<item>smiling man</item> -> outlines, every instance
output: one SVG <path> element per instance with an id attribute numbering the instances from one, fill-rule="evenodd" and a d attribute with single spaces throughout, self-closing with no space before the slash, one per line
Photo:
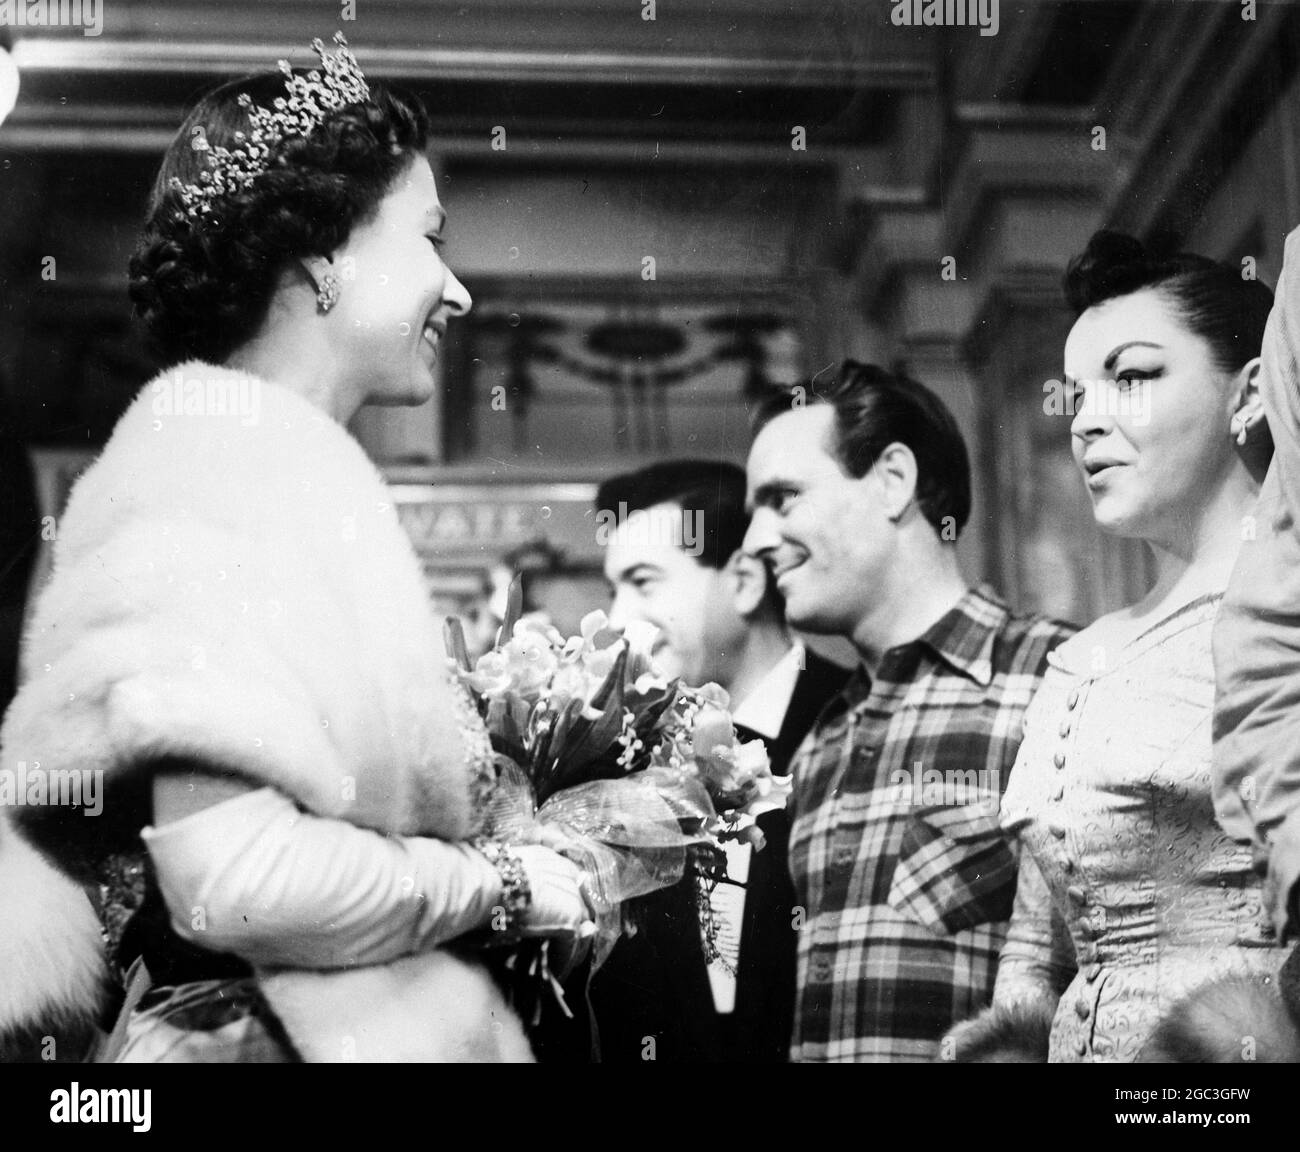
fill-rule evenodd
<path id="1" fill-rule="evenodd" d="M 1016 859 L 997 826 L 997 802 L 1021 740 L 1023 714 L 1045 670 L 1047 654 L 1073 630 L 1043 618 L 1013 616 L 990 588 L 969 588 L 960 571 L 954 546 L 971 504 L 968 452 L 952 415 L 929 389 L 879 368 L 847 361 L 830 387 L 803 386 L 760 410 L 748 465 L 749 498 L 754 512 L 743 546 L 772 570 L 791 625 L 812 633 L 844 636 L 857 650 L 861 664 L 795 758 L 789 866 L 806 915 L 799 942 L 793 1061 L 931 1061 L 947 1028 L 988 1003 L 1014 894 Z M 963 784 L 963 788 L 914 788 L 916 779 Z"/>
<path id="2" fill-rule="evenodd" d="M 721 461 L 683 460 L 660 463 L 607 481 L 598 492 L 597 507 L 607 577 L 615 594 L 609 616 L 616 627 L 640 620 L 660 629 L 653 656 L 662 671 L 697 686 L 713 680 L 731 694 L 734 719 L 746 739 L 763 739 L 775 773 L 782 774 L 820 709 L 844 684 L 845 672 L 796 644 L 785 623 L 782 605 L 762 563 L 740 550 L 747 526 L 744 470 Z M 641 901 L 641 931 L 620 941 L 590 991 L 605 1062 L 642 1061 L 781 1062 L 787 1057 L 793 1012 L 797 913 L 786 864 L 788 825 L 783 812 L 768 812 L 757 819 L 768 843 L 760 853 L 736 844 L 728 845 L 729 884 L 719 884 L 712 897 L 725 961 L 706 966 L 691 879 Z"/>

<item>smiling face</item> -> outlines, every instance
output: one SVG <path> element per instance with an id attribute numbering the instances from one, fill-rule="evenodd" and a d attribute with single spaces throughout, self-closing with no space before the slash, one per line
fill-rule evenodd
<path id="1" fill-rule="evenodd" d="M 712 681 L 725 682 L 747 625 L 732 599 L 727 572 L 702 563 L 683 547 L 683 513 L 679 504 L 665 503 L 631 513 L 610 536 L 605 552 L 604 571 L 615 595 L 609 614 L 611 626 L 619 628 L 636 619 L 658 627 L 652 658 L 664 674 L 697 686 Z"/>
<path id="2" fill-rule="evenodd" d="M 884 509 L 874 468 L 857 480 L 847 475 L 832 454 L 833 408 L 820 404 L 782 413 L 761 429 L 752 447 L 747 466 L 749 502 L 754 511 L 743 549 L 767 563 L 786 602 L 788 622 L 809 632 L 851 636 L 870 610 L 874 591 L 883 586 L 893 552 L 895 529 Z"/>
<path id="3" fill-rule="evenodd" d="M 445 218 L 430 163 L 421 154 L 399 175 L 372 218 L 358 225 L 334 255 L 334 272 L 340 279 L 339 302 L 329 316 L 333 345 L 348 377 L 358 382 L 368 403 L 393 405 L 422 403 L 434 395 L 436 352 L 450 317 L 466 315 L 472 305 L 468 292 L 443 261 L 440 249 Z"/>
<path id="4" fill-rule="evenodd" d="M 1073 454 L 1085 478 L 1096 521 L 1104 531 L 1161 544 L 1186 538 L 1237 462 L 1229 432 L 1234 401 L 1233 376 L 1216 365 L 1209 343 L 1186 327 L 1173 300 L 1158 289 L 1145 289 L 1092 306 L 1078 318 L 1065 344 L 1066 385 L 1072 390 L 1075 415 L 1071 426 Z"/>

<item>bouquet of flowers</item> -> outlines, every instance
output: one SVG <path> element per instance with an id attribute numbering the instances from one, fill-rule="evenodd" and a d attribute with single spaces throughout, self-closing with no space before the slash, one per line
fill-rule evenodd
<path id="1" fill-rule="evenodd" d="M 715 683 L 695 688 L 660 676 L 649 657 L 656 629 L 636 623 L 621 632 L 611 629 L 603 611 L 591 612 L 581 622 L 581 635 L 566 638 L 548 623 L 518 618 L 518 599 L 514 596 L 496 647 L 471 664 L 458 620 L 447 618 L 447 641 L 453 664 L 485 719 L 497 757 L 498 781 L 487 819 L 486 834 L 515 843 L 542 842 L 578 862 L 590 877 L 597 924 L 591 971 L 605 959 L 623 929 L 627 902 L 694 874 L 706 949 L 716 955 L 708 892 L 726 876 L 722 840 L 742 837 L 762 847 L 754 816 L 785 805 L 791 778 L 773 776 L 762 741 L 739 743 L 728 711 L 728 694 Z M 531 974 L 553 984 L 543 948 L 530 951 Z"/>

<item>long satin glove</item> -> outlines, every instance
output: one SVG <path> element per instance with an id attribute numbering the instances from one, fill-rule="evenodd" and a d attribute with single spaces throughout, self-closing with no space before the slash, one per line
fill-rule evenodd
<path id="1" fill-rule="evenodd" d="M 537 845 L 521 845 L 512 849 L 522 864 L 527 875 L 532 895 L 530 907 L 523 918 L 522 926 L 529 935 L 545 935 L 575 933 L 582 939 L 594 934 L 596 928 L 581 890 L 587 878 L 577 865 L 548 847 Z"/>
<path id="2" fill-rule="evenodd" d="M 185 939 L 212 951 L 233 953 L 255 965 L 324 968 L 380 963 L 434 947 L 489 924 L 502 895 L 500 876 L 483 855 L 467 845 L 415 837 L 390 837 L 337 820 L 306 815 L 276 789 L 264 788 L 215 805 L 170 824 L 142 830 L 175 931 Z"/>

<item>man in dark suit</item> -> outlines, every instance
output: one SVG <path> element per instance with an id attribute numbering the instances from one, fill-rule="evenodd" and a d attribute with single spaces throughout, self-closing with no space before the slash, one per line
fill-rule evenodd
<path id="1" fill-rule="evenodd" d="M 654 657 L 663 671 L 696 686 L 714 680 L 731 694 L 733 717 L 744 738 L 764 740 L 775 773 L 782 774 L 823 706 L 843 685 L 847 673 L 796 644 L 785 622 L 782 601 L 764 567 L 740 549 L 750 519 L 745 511 L 745 472 L 723 461 L 670 461 L 608 480 L 596 497 L 607 575 L 615 593 L 610 622 L 618 627 L 637 619 L 659 628 Z M 728 845 L 728 880 L 715 889 L 712 900 L 724 960 L 706 964 L 691 879 L 639 900 L 639 931 L 621 939 L 591 984 L 590 997 L 604 1062 L 663 1061 L 780 1062 L 787 1058 L 793 1016 L 796 934 L 800 921 L 786 859 L 788 824 L 783 811 L 758 818 L 767 843 L 760 852 L 738 844 Z"/>

